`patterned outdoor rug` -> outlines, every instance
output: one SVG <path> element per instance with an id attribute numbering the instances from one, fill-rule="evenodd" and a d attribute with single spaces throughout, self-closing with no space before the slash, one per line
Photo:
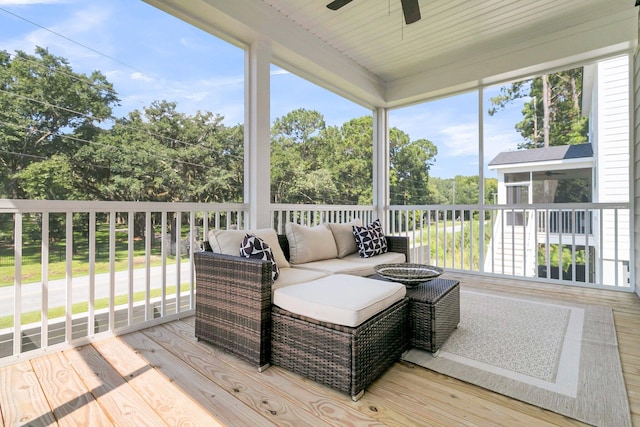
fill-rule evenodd
<path id="1" fill-rule="evenodd" d="M 428 352 L 412 349 L 403 356 L 404 360 L 491 390 L 597 426 L 631 426 L 629 405 L 622 373 L 612 312 L 608 307 L 573 304 L 522 296 L 461 291 L 461 323 L 441 349 L 439 356 L 435 358 Z"/>

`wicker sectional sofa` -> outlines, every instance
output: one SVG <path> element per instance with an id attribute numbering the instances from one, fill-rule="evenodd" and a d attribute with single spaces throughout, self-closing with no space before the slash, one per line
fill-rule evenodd
<path id="1" fill-rule="evenodd" d="M 372 280 L 364 277 L 373 274 L 373 267 L 376 263 L 407 261 L 409 253 L 408 238 L 387 235 L 388 253 L 376 260 L 350 256 L 341 252 L 342 258 L 313 260 L 307 263 L 291 264 L 290 244 L 286 235 L 276 235 L 274 230 L 257 230 L 271 247 L 279 246 L 273 255 L 280 264 L 280 277 L 274 281 L 272 262 L 229 254 L 230 250 L 215 246 L 230 235 L 225 235 L 217 242 L 209 236 L 209 250 L 194 254 L 197 286 L 195 336 L 223 350 L 236 355 L 262 370 L 273 364 L 284 368 L 348 394 L 355 400 L 361 398 L 365 388 L 399 358 L 408 345 L 408 303 L 403 285 Z M 387 305 L 365 312 L 362 319 L 337 323 L 331 321 L 333 314 L 326 318 L 299 310 L 291 311 L 274 303 L 274 299 L 284 301 L 291 296 L 280 295 L 278 289 L 298 290 L 303 299 L 297 307 L 305 308 L 304 298 L 311 298 L 308 305 L 313 306 L 313 291 L 315 285 L 328 286 L 329 292 L 345 289 L 356 295 L 374 291 L 368 291 L 379 286 Z"/>

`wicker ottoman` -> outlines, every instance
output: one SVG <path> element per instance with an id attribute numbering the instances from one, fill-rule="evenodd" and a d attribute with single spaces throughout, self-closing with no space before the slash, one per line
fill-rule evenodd
<path id="1" fill-rule="evenodd" d="M 355 402 L 364 394 L 364 389 L 400 358 L 408 343 L 407 329 L 408 299 L 404 298 L 356 327 L 349 327 L 323 322 L 286 311 L 274 305 L 272 311 L 272 344 L 271 361 L 273 365 L 279 366 L 312 380 L 349 394 Z"/>
<path id="2" fill-rule="evenodd" d="M 409 317 L 411 342 L 412 346 L 437 354 L 440 348 L 460 322 L 460 304 L 459 281 L 438 278 L 413 287 L 408 287 L 406 296 L 410 299 L 409 308 Z"/>

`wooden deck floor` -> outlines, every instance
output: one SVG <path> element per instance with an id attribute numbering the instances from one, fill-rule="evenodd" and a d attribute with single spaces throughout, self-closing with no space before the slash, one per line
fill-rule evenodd
<path id="1" fill-rule="evenodd" d="M 247 426 L 290 425 L 294 426 L 377 425 L 404 426 L 431 425 L 502 425 L 506 426 L 583 425 L 559 415 L 403 362 L 397 363 L 369 387 L 363 398 L 354 404 L 347 396 L 306 380 L 277 367 L 272 367 L 262 373 L 233 357 L 218 351 L 210 345 L 193 340 L 193 317 L 62 352 L 55 353 L 0 369 L 0 414 L 5 425 L 79 425 L 158 426 L 162 425 Z M 634 424 L 640 426 L 640 299 L 634 294 L 562 287 L 459 274 L 448 274 L 461 280 L 463 288 L 502 290 L 513 293 L 549 297 L 583 303 L 605 305 L 613 308 L 621 358 Z"/>

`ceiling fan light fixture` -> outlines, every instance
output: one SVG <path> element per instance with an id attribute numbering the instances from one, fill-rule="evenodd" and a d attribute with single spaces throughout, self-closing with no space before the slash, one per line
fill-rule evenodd
<path id="1" fill-rule="evenodd" d="M 418 0 L 401 0 L 402 7 L 406 24 L 408 25 L 413 23 L 421 19 L 421 15 Z M 328 9 L 336 11 L 351 2 L 353 0 L 335 0 L 326 5 Z"/>
<path id="2" fill-rule="evenodd" d="M 327 3 L 327 8 L 334 11 L 339 9 L 352 1 L 353 0 L 335 0 L 328 4 Z"/>
<path id="3" fill-rule="evenodd" d="M 404 15 L 405 19 L 405 23 L 408 25 L 416 22 L 421 19 L 421 15 L 418 0 L 401 0 Z"/>

